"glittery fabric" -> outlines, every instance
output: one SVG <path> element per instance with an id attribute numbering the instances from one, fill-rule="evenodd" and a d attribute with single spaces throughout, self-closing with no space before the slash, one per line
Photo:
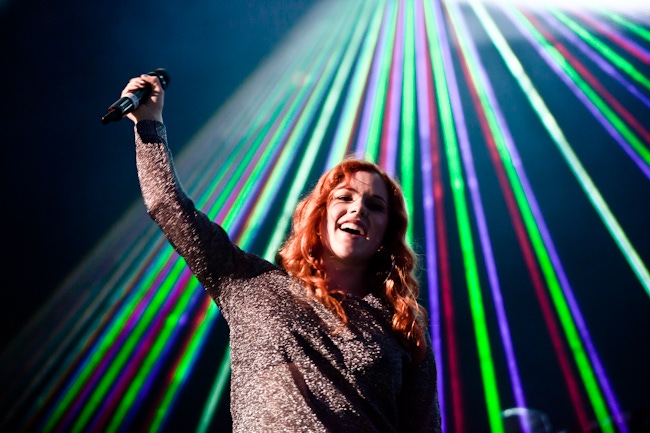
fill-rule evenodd
<path id="1" fill-rule="evenodd" d="M 234 432 L 441 432 L 436 389 L 436 369 L 432 350 L 418 366 L 411 362 L 410 354 L 397 341 L 391 328 L 391 310 L 381 297 L 371 294 L 362 299 L 347 297 L 342 301 L 350 321 L 349 327 L 342 327 L 338 317 L 313 298 L 300 283 L 276 266 L 233 245 L 224 230 L 196 209 L 178 182 L 167 145 L 165 125 L 147 120 L 136 125 L 136 150 L 138 173 L 147 210 L 218 305 L 230 328 L 232 372 L 231 377 L 231 411 Z"/>

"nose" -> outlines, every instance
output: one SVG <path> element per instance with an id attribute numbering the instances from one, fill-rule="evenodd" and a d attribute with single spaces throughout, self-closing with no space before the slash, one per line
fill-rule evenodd
<path id="1" fill-rule="evenodd" d="M 358 199 L 352 202 L 350 206 L 349 211 L 352 213 L 357 213 L 360 215 L 366 216 L 367 214 L 367 209 L 365 204 L 362 198 L 358 198 Z"/>

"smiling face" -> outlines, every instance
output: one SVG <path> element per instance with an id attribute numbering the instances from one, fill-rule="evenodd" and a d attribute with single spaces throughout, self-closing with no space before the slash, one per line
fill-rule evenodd
<path id="1" fill-rule="evenodd" d="M 379 174 L 367 171 L 357 171 L 351 177 L 349 182 L 344 181 L 331 191 L 327 207 L 326 218 L 322 221 L 321 228 L 322 241 L 324 248 L 323 260 L 327 263 L 336 264 L 339 269 L 360 266 L 365 267 L 382 243 L 388 222 L 388 206 L 389 200 L 387 187 Z"/>

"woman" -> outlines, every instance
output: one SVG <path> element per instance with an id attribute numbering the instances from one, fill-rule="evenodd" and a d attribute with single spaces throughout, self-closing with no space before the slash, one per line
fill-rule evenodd
<path id="1" fill-rule="evenodd" d="M 345 161 L 324 175 L 313 190 L 296 208 L 290 237 L 278 253 L 278 267 L 233 245 L 224 230 L 197 210 L 178 182 L 166 141 L 166 132 L 162 117 L 164 93 L 157 77 L 145 75 L 131 80 L 122 95 L 148 84 L 152 86 L 151 96 L 128 116 L 135 124 L 138 175 L 147 210 L 211 296 L 229 324 L 231 351 L 231 409 L 234 432 L 325 432 L 440 432 L 435 363 L 426 331 L 426 313 L 417 303 L 418 286 L 412 275 L 414 256 L 405 244 L 407 220 L 401 192 L 396 184 L 374 164 L 353 160 Z"/>

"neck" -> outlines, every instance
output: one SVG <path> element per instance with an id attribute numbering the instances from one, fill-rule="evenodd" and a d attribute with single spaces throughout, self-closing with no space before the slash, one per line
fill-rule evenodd
<path id="1" fill-rule="evenodd" d="M 364 267 L 359 266 L 351 267 L 345 267 L 339 266 L 335 263 L 324 264 L 324 269 L 327 276 L 330 289 L 341 292 L 347 295 L 360 298 L 365 296 L 368 292 L 368 290 L 364 276 Z"/>

